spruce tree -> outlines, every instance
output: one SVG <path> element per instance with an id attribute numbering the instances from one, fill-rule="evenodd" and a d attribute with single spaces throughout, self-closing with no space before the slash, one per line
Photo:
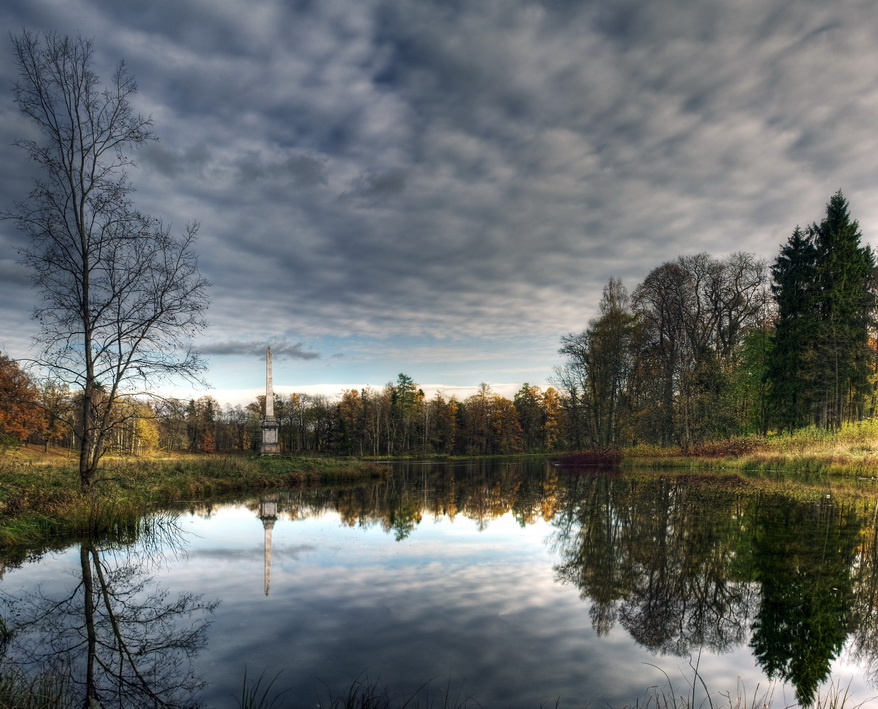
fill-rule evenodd
<path id="1" fill-rule="evenodd" d="M 782 249 L 772 268 L 773 286 L 778 312 L 771 357 L 767 373 L 775 420 L 779 427 L 789 430 L 810 423 L 826 428 L 838 428 L 844 421 L 857 419 L 864 414 L 863 404 L 871 390 L 871 353 L 869 337 L 873 324 L 876 304 L 875 281 L 875 259 L 870 247 L 860 245 L 861 235 L 857 221 L 851 219 L 847 201 L 840 190 L 830 198 L 823 221 L 810 225 L 804 233 L 798 226 Z"/>
<path id="2" fill-rule="evenodd" d="M 851 219 L 847 201 L 840 190 L 830 199 L 824 220 L 809 229 L 817 251 L 816 284 L 819 291 L 819 311 L 821 322 L 816 349 L 815 391 L 817 424 L 830 428 L 838 428 L 842 422 L 863 417 L 863 401 L 871 393 L 869 336 L 874 320 L 876 301 L 874 283 L 875 259 L 870 247 L 860 245 L 861 235 L 858 222 Z"/>
<path id="3" fill-rule="evenodd" d="M 777 305 L 777 320 L 768 364 L 769 400 L 775 423 L 784 430 L 792 430 L 810 422 L 812 413 L 814 347 L 818 337 L 819 319 L 816 309 L 817 296 L 816 279 L 817 251 L 811 238 L 797 226 L 778 256 L 771 270 L 773 279 L 772 289 Z"/>

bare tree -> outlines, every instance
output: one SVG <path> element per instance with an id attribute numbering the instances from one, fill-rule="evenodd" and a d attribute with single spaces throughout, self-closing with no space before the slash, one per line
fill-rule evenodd
<path id="1" fill-rule="evenodd" d="M 198 225 L 191 222 L 181 237 L 173 237 L 168 226 L 134 209 L 126 170 L 133 165 L 129 151 L 154 138 L 151 120 L 134 113 L 129 100 L 137 86 L 120 62 L 108 86 L 102 86 L 93 68 L 91 40 L 23 32 L 12 39 L 20 76 L 13 89 L 20 111 L 35 123 L 44 140 L 22 140 L 17 143 L 43 171 L 27 198 L 1 216 L 14 220 L 31 241 L 22 256 L 43 299 L 33 313 L 41 326 L 39 364 L 81 392 L 77 422 L 80 481 L 85 490 L 92 485 L 110 431 L 116 423 L 119 398 L 149 383 L 179 375 L 196 380 L 205 365 L 191 349 L 191 337 L 206 326 L 203 315 L 208 303 L 207 283 L 198 271 L 194 247 Z"/>

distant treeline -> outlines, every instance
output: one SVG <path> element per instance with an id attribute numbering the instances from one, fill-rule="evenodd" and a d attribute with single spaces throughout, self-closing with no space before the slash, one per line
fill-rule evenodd
<path id="1" fill-rule="evenodd" d="M 810 426 L 831 429 L 875 414 L 877 269 L 871 248 L 860 244 L 861 234 L 841 191 L 831 197 L 824 219 L 805 228 L 796 227 L 771 266 L 745 252 L 717 258 L 704 253 L 670 260 L 653 269 L 630 294 L 619 279 L 609 279 L 597 312 L 584 331 L 562 337 L 553 386 L 543 389 L 524 383 L 511 401 L 482 384 L 476 394 L 461 400 L 438 393 L 429 399 L 411 377 L 403 374 L 380 389 L 346 390 L 339 399 L 301 394 L 274 397 L 280 440 L 284 451 L 366 455 L 441 454 L 497 454 L 653 444 L 688 448 L 703 442 Z M 134 454 L 151 450 L 227 451 L 256 449 L 261 439 L 262 397 L 246 406 L 223 406 L 209 396 L 194 400 L 129 401 L 115 413 L 113 447 Z M 0 355 L 0 438 L 77 446 L 76 395 L 54 381 L 34 384 L 13 361 Z"/>
<path id="2" fill-rule="evenodd" d="M 490 454 L 553 450 L 564 446 L 559 427 L 563 418 L 562 404 L 556 390 L 523 385 L 512 401 L 494 393 L 484 384 L 476 394 L 462 401 L 437 394 L 429 401 L 408 375 L 400 374 L 396 382 L 379 389 L 347 390 L 340 399 L 296 393 L 285 396 L 275 394 L 274 407 L 282 450 L 292 453 L 311 452 L 376 456 L 414 454 Z M 157 450 L 203 452 L 255 450 L 259 448 L 264 407 L 264 396 L 247 405 L 224 406 L 208 395 L 195 400 L 164 399 L 147 402 L 133 399 L 120 406 L 110 450 L 134 455 Z M 57 387 L 38 388 L 28 382 L 18 399 L 31 402 L 18 410 L 23 413 L 14 429 L 0 411 L 0 425 L 8 438 L 75 448 L 77 444 L 76 397 Z M 18 368 L 13 361 L 0 360 L 0 373 Z"/>

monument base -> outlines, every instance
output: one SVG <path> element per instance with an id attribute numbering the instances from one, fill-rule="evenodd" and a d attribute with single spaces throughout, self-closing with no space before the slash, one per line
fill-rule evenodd
<path id="1" fill-rule="evenodd" d="M 280 445 L 278 441 L 278 427 L 275 417 L 271 416 L 264 419 L 262 426 L 262 442 L 260 450 L 260 455 L 277 455 L 281 453 Z"/>
<path id="2" fill-rule="evenodd" d="M 272 444 L 267 444 L 263 443 L 260 450 L 260 455 L 264 456 L 271 455 L 279 455 L 281 452 L 279 444 L 276 443 Z"/>

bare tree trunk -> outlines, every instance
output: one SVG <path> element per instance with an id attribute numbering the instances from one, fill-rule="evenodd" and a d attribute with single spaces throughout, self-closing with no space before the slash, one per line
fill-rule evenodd
<path id="1" fill-rule="evenodd" d="M 80 559 L 84 592 L 83 600 L 87 643 L 86 677 L 84 699 L 84 709 L 89 709 L 97 704 L 94 696 L 95 684 L 95 664 L 97 652 L 97 638 L 95 624 L 94 585 L 88 547 L 83 543 L 80 548 Z"/>

